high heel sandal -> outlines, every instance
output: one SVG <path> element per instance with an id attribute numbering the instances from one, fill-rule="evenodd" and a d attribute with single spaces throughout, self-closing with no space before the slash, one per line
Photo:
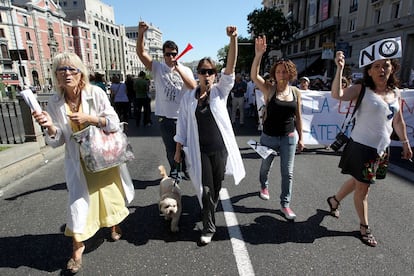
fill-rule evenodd
<path id="1" fill-rule="evenodd" d="M 122 236 L 122 232 L 119 226 L 120 225 L 116 225 L 111 228 L 111 238 L 114 242 L 120 240 L 121 236 Z"/>
<path id="2" fill-rule="evenodd" d="M 340 205 L 340 203 L 337 199 L 335 195 L 327 198 L 327 202 L 330 208 L 330 213 L 333 217 L 338 218 L 339 218 L 339 213 L 338 209 Z M 331 198 L 332 199 L 337 203 L 337 206 L 334 208 L 331 202 Z"/>
<path id="3" fill-rule="evenodd" d="M 77 247 L 76 248 L 74 244 L 73 254 L 72 256 L 67 263 L 67 270 L 71 272 L 72 274 L 76 274 L 82 267 L 82 255 L 85 248 L 85 246 L 82 242 L 81 245 Z M 79 259 L 75 260 L 73 256 L 75 255 L 75 251 L 79 250 L 80 248 L 84 248 L 81 250 L 82 252 Z"/>
<path id="4" fill-rule="evenodd" d="M 360 224 L 360 228 L 364 228 L 365 230 L 365 234 L 362 234 L 362 232 L 360 229 L 360 238 L 363 243 L 367 245 L 372 247 L 376 247 L 377 243 L 377 242 L 375 238 L 371 232 L 371 230 L 368 225 Z"/>

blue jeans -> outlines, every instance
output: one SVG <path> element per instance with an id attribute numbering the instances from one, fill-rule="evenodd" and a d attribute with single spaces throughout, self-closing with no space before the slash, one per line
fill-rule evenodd
<path id="1" fill-rule="evenodd" d="M 260 144 L 271 148 L 277 152 L 279 152 L 280 158 L 281 186 L 280 203 L 283 208 L 288 207 L 291 200 L 292 187 L 293 177 L 294 161 L 296 149 L 296 138 L 293 132 L 288 136 L 279 136 L 275 137 L 267 135 L 263 132 L 260 139 Z M 262 159 L 260 170 L 260 182 L 262 190 L 269 187 L 268 177 L 270 169 L 272 166 L 275 155 L 271 154 L 266 159 Z"/>

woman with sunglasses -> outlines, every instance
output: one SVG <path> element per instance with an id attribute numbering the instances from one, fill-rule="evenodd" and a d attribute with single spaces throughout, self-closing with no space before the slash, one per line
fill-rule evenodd
<path id="1" fill-rule="evenodd" d="M 375 183 L 376 179 L 385 179 L 386 167 L 388 160 L 388 147 L 390 143 L 390 136 L 394 128 L 403 146 L 402 158 L 411 159 L 413 154 L 407 136 L 406 127 L 400 107 L 401 100 L 396 73 L 400 67 L 395 59 L 380 59 L 364 67 L 364 76 L 362 81 L 346 88 L 342 87 L 341 82 L 345 60 L 343 51 L 337 51 L 335 61 L 337 68 L 336 74 L 332 84 L 331 93 L 333 98 L 343 101 L 356 101 L 361 92 L 365 89 L 361 103 L 356 113 L 355 125 L 352 131 L 350 139 L 343 151 L 339 165 L 343 174 L 348 174 L 352 176 L 344 183 L 336 194 L 327 199 L 330 209 L 331 215 L 338 218 L 339 214 L 338 208 L 342 200 L 349 194 L 353 192 L 354 205 L 359 219 L 360 227 L 360 240 L 369 246 L 375 247 L 377 242 L 371 231 L 368 221 L 368 196 L 370 185 Z"/>
<path id="2" fill-rule="evenodd" d="M 61 53 L 54 57 L 52 67 L 52 80 L 56 92 L 48 101 L 47 110 L 40 113 L 33 112 L 34 119 L 45 129 L 45 142 L 52 147 L 58 147 L 65 144 L 65 176 L 69 199 L 67 221 L 64 235 L 72 237 L 73 245 L 72 255 L 67 264 L 67 269 L 72 273 L 78 272 L 82 265 L 82 256 L 85 249 L 85 241 L 92 237 L 101 227 L 110 227 L 112 240 L 117 242 L 121 237 L 121 230 L 119 224 L 130 214 L 125 202 L 131 202 L 134 196 L 134 187 L 129 173 L 125 164 L 99 172 L 92 173 L 87 170 L 84 162 L 80 157 L 79 146 L 72 137 L 72 133 L 83 129 L 89 125 L 94 125 L 103 129 L 107 132 L 116 132 L 120 126 L 120 121 L 105 92 L 97 86 L 89 84 L 88 70 L 79 57 L 74 53 Z"/>
<path id="3" fill-rule="evenodd" d="M 237 28 L 233 26 L 228 26 L 225 31 L 230 38 L 229 49 L 226 66 L 218 82 L 214 83 L 217 74 L 215 63 L 209 58 L 204 58 L 199 61 L 197 69 L 200 85 L 190 93 L 184 95 L 180 105 L 177 127 L 177 133 L 174 138 L 176 142 L 175 162 L 179 162 L 183 159 L 181 153 L 183 149 L 189 169 L 189 173 L 197 194 L 202 210 L 202 219 L 203 227 L 200 240 L 201 244 L 209 244 L 216 230 L 215 221 L 215 211 L 219 198 L 219 194 L 225 174 L 232 174 L 236 185 L 245 177 L 245 171 L 240 152 L 236 141 L 231 122 L 226 106 L 228 96 L 234 84 L 234 72 L 237 56 Z"/>
<path id="4" fill-rule="evenodd" d="M 266 82 L 259 74 L 260 64 L 263 54 L 267 51 L 266 36 L 255 38 L 255 55 L 251 69 L 251 78 L 259 89 L 263 92 L 266 105 L 266 113 L 263 124 L 263 130 L 260 139 L 260 143 L 279 152 L 280 157 L 281 175 L 281 193 L 280 197 L 281 211 L 288 220 L 293 220 L 297 217 L 290 207 L 292 191 L 294 161 L 296 149 L 296 144 L 299 151 L 303 150 L 304 146 L 302 135 L 301 100 L 300 90 L 295 87 L 288 84 L 296 79 L 297 73 L 295 64 L 289 60 L 282 59 L 275 62 L 271 68 L 270 72 L 270 76 L 275 82 Z M 266 159 L 262 159 L 260 171 L 260 182 L 261 188 L 259 195 L 262 199 L 267 200 L 270 198 L 268 188 L 269 184 L 268 177 L 275 155 L 271 154 Z M 295 128 L 298 135 L 298 142 L 295 133 Z"/>

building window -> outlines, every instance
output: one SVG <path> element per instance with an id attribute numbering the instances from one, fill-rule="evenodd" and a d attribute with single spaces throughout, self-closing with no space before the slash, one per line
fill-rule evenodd
<path id="1" fill-rule="evenodd" d="M 78 3 L 76 2 L 78 1 L 73 1 L 73 6 L 76 7 Z"/>
<path id="2" fill-rule="evenodd" d="M 315 49 L 316 43 L 316 38 L 317 37 L 313 36 L 311 38 L 310 36 L 309 43 L 309 48 L 310 50 Z"/>
<path id="3" fill-rule="evenodd" d="M 5 59 L 10 59 L 9 51 L 7 45 L 3 44 L 1 44 L 1 50 L 2 58 Z"/>
<path id="4" fill-rule="evenodd" d="M 300 40 L 300 51 L 303 52 L 306 50 L 306 40 L 302 40 L 301 42 Z"/>
<path id="5" fill-rule="evenodd" d="M 35 60 L 33 48 L 34 47 L 30 46 L 28 47 L 29 51 L 29 56 L 31 60 Z"/>
<path id="6" fill-rule="evenodd" d="M 1 28 L 0 31 L 0 37 L 3 38 L 5 37 L 4 29 Z"/>
<path id="7" fill-rule="evenodd" d="M 28 21 L 27 16 L 23 16 L 23 18 L 24 26 L 28 26 Z"/>
<path id="8" fill-rule="evenodd" d="M 376 9 L 374 11 L 374 15 L 373 20 L 374 20 L 373 24 L 376 25 L 380 24 L 381 22 L 381 8 Z"/>
<path id="9" fill-rule="evenodd" d="M 401 16 L 399 16 L 400 12 L 400 2 L 394 2 L 396 3 L 392 3 L 392 7 L 391 12 L 392 12 L 391 17 L 391 19 L 397 19 Z"/>
<path id="10" fill-rule="evenodd" d="M 54 39 L 54 32 L 52 28 L 50 28 L 48 29 L 49 39 Z"/>
<path id="11" fill-rule="evenodd" d="M 0 23 L 2 23 L 3 22 L 1 12 L 0 15 Z"/>
<path id="12" fill-rule="evenodd" d="M 84 31 L 84 34 L 85 38 L 88 38 L 88 31 Z"/>
<path id="13" fill-rule="evenodd" d="M 29 42 L 31 40 L 30 33 L 28 32 L 26 32 L 26 38 Z"/>
<path id="14" fill-rule="evenodd" d="M 355 23 L 356 19 L 354 18 L 353 18 L 349 20 L 349 26 L 348 30 L 349 32 L 353 32 L 355 31 L 355 27 L 356 21 Z"/>
<path id="15" fill-rule="evenodd" d="M 67 29 L 67 35 L 70 36 L 71 34 L 69 26 Z"/>

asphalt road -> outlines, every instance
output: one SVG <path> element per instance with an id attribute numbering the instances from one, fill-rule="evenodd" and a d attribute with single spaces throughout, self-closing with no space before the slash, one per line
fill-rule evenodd
<path id="1" fill-rule="evenodd" d="M 178 234 L 171 234 L 158 209 L 158 187 L 160 176 L 157 167 L 161 164 L 166 165 L 163 146 L 156 123 L 152 127 L 135 129 L 132 119 L 129 134 L 137 159 L 128 164 L 134 182 L 136 197 L 129 207 L 131 214 L 122 224 L 124 235 L 118 243 L 109 242 L 109 229 L 100 230 L 87 244 L 87 251 L 83 256 L 84 267 L 77 275 L 413 275 L 414 201 L 414 183 L 390 173 L 386 179 L 373 186 L 370 195 L 370 224 L 378 242 L 376 249 L 366 246 L 358 238 L 359 223 L 353 207 L 352 197 L 346 198 L 341 205 L 341 217 L 336 219 L 328 215 L 326 198 L 334 193 L 347 177 L 340 174 L 337 165 L 340 157 L 323 150 L 298 154 L 295 163 L 295 179 L 291 206 L 298 215 L 295 223 L 286 221 L 281 214 L 278 199 L 280 189 L 279 158 L 275 159 L 271 177 L 270 200 L 265 202 L 258 197 L 258 174 L 261 158 L 246 145 L 248 139 L 258 139 L 259 134 L 251 123 L 242 128 L 236 127 L 237 138 L 247 172 L 246 178 L 236 187 L 228 176 L 223 186 L 230 197 L 217 207 L 217 232 L 210 245 L 199 246 L 200 210 L 191 182 L 185 180 L 180 183 L 183 193 L 183 213 Z M 63 158 L 58 158 L 14 183 L 0 198 L 0 213 L 2 222 L 0 228 L 0 275 L 61 275 L 71 252 L 71 240 L 63 235 L 67 198 L 64 176 Z"/>

